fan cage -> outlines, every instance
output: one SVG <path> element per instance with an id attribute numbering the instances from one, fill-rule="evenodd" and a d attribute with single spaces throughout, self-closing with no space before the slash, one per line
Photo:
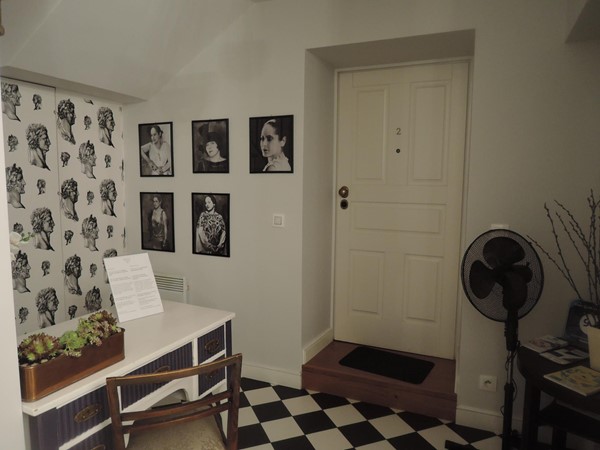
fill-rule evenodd
<path id="1" fill-rule="evenodd" d="M 461 268 L 461 277 L 464 291 L 471 304 L 480 312 L 489 319 L 500 322 L 506 322 L 509 313 L 503 304 L 503 296 L 502 287 L 496 283 L 489 295 L 484 298 L 478 298 L 470 287 L 470 269 L 475 261 L 480 260 L 489 268 L 483 257 L 483 248 L 490 240 L 499 237 L 510 238 L 523 248 L 525 256 L 518 264 L 528 264 L 532 272 L 532 279 L 527 285 L 527 298 L 518 312 L 519 319 L 527 315 L 535 305 L 541 296 L 544 275 L 542 266 L 539 256 L 528 240 L 517 233 L 506 229 L 494 229 L 486 232 L 477 237 L 470 245 L 464 255 Z"/>

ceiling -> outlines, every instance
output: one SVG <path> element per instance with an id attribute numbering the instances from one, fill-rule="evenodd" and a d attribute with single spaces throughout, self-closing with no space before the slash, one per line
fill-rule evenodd
<path id="1" fill-rule="evenodd" d="M 233 26 L 251 7 L 259 7 L 275 0 L 1 0 L 2 20 L 6 33 L 0 39 L 0 75 L 53 86 L 127 103 L 149 99 L 177 74 L 220 34 Z M 565 0 L 566 43 L 600 38 L 600 0 Z M 321 49 L 332 61 L 342 58 L 345 52 L 355 55 L 361 43 Z M 435 47 L 443 48 L 445 44 L 433 36 Z M 393 39 L 387 45 L 393 45 L 395 54 L 399 48 Z M 465 42 L 472 42 L 473 36 L 465 36 Z"/>
<path id="2" fill-rule="evenodd" d="M 221 32 L 233 24 L 256 1 L 250 0 L 2 0 L 2 20 L 6 33 L 0 39 L 0 63 L 3 75 L 40 83 L 111 97 L 127 102 L 149 98 L 176 74 Z"/>

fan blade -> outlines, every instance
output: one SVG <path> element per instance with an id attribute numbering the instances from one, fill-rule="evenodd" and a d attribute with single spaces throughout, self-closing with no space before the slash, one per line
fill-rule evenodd
<path id="1" fill-rule="evenodd" d="M 484 299 L 489 295 L 493 287 L 496 282 L 494 276 L 493 271 L 485 266 L 481 261 L 477 260 L 472 264 L 469 275 L 469 282 L 472 292 L 480 299 Z"/>
<path id="2" fill-rule="evenodd" d="M 500 283 L 503 289 L 503 304 L 506 309 L 510 311 L 517 311 L 524 305 L 527 298 L 527 283 L 518 272 L 509 270 L 504 274 Z"/>
<path id="3" fill-rule="evenodd" d="M 491 239 L 484 245 L 483 254 L 485 260 L 491 268 L 495 268 L 510 265 L 522 260 L 525 256 L 525 252 L 521 245 L 511 238 L 505 237 L 496 237 Z"/>
<path id="4" fill-rule="evenodd" d="M 513 272 L 517 273 L 526 283 L 528 283 L 532 280 L 533 276 L 533 272 L 530 267 L 528 262 L 526 265 L 515 265 L 511 266 L 510 270 Z"/>

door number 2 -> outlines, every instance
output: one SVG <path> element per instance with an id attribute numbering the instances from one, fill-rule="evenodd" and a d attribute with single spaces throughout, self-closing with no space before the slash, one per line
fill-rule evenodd
<path id="1" fill-rule="evenodd" d="M 402 133 L 401 128 L 399 127 L 397 128 L 396 129 L 396 135 L 401 135 Z"/>

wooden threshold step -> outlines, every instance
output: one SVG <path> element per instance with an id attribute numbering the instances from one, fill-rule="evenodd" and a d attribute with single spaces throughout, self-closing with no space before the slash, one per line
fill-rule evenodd
<path id="1" fill-rule="evenodd" d="M 334 341 L 302 367 L 302 384 L 303 388 L 345 397 L 448 420 L 454 421 L 456 410 L 456 395 L 454 391 L 454 376 L 455 366 L 454 361 L 437 358 L 418 356 L 420 358 L 432 361 L 436 364 L 428 376 L 421 384 L 412 384 L 339 365 L 338 361 L 356 347 L 356 344 Z M 415 357 L 415 355 L 396 352 L 405 355 Z"/>

